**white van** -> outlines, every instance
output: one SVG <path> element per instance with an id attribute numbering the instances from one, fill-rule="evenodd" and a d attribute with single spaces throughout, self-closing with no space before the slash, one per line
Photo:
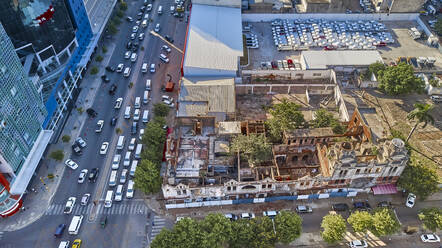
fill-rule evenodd
<path id="1" fill-rule="evenodd" d="M 143 74 L 144 73 L 147 73 L 148 65 L 147 63 L 143 63 L 142 66 L 141 70 Z"/>
<path id="2" fill-rule="evenodd" d="M 141 98 L 140 97 L 136 97 L 135 100 L 135 104 L 134 105 L 135 109 L 139 109 L 141 106 Z"/>
<path id="3" fill-rule="evenodd" d="M 112 170 L 111 173 L 109 182 L 109 186 L 112 187 L 116 185 L 117 175 L 117 170 Z"/>
<path id="4" fill-rule="evenodd" d="M 69 248 L 70 241 L 61 241 L 58 247 L 59 248 Z"/>
<path id="5" fill-rule="evenodd" d="M 70 235 L 77 235 L 81 226 L 83 218 L 83 215 L 76 215 L 74 216 L 73 217 L 71 223 L 68 230 Z"/>
<path id="6" fill-rule="evenodd" d="M 131 166 L 130 171 L 129 173 L 131 177 L 134 177 L 135 176 L 135 172 L 138 164 L 138 160 L 133 160 Z"/>
<path id="7" fill-rule="evenodd" d="M 148 79 L 146 81 L 146 88 L 145 89 L 149 91 L 151 90 L 151 81 L 152 80 Z"/>
<path id="8" fill-rule="evenodd" d="M 120 162 L 121 158 L 121 155 L 119 154 L 115 154 L 113 158 L 112 164 L 112 168 L 113 170 L 117 170 L 119 167 Z"/>
<path id="9" fill-rule="evenodd" d="M 129 67 L 126 67 L 124 71 L 124 77 L 129 77 L 131 70 Z"/>
<path id="10" fill-rule="evenodd" d="M 143 145 L 141 144 L 137 144 L 136 150 L 134 158 L 136 159 L 140 159 L 142 148 Z"/>
<path id="11" fill-rule="evenodd" d="M 104 207 L 106 208 L 110 208 L 112 206 L 113 190 L 108 190 L 106 195 Z"/>
<path id="12" fill-rule="evenodd" d="M 141 26 L 143 28 L 147 27 L 147 20 L 146 19 L 142 21 Z M 148 14 L 144 15 L 148 17 Z"/>
<path id="13" fill-rule="evenodd" d="M 140 109 L 135 109 L 134 114 L 134 121 L 138 121 L 140 117 Z"/>
<path id="14" fill-rule="evenodd" d="M 130 165 L 131 153 L 131 151 L 127 151 L 125 155 L 125 157 L 123 162 L 123 166 L 126 167 Z"/>
<path id="15" fill-rule="evenodd" d="M 144 19 L 146 19 L 146 22 L 149 18 L 149 14 L 148 13 L 144 15 Z"/>
<path id="16" fill-rule="evenodd" d="M 160 14 L 161 16 L 162 12 L 162 7 L 161 4 L 158 8 L 158 14 Z"/>
<path id="17" fill-rule="evenodd" d="M 143 102 L 145 104 L 147 104 L 149 101 L 149 91 L 144 91 Z"/>
<path id="18" fill-rule="evenodd" d="M 131 115 L 131 107 L 130 106 L 126 106 L 124 117 L 126 119 L 130 119 Z"/>
<path id="19" fill-rule="evenodd" d="M 118 201 L 122 201 L 123 191 L 123 185 L 121 184 L 119 184 L 116 191 L 115 195 L 115 199 L 113 200 Z"/>
<path id="20" fill-rule="evenodd" d="M 133 180 L 129 180 L 128 185 L 128 187 L 126 193 L 126 198 L 131 199 L 129 198 L 133 198 L 134 190 L 134 182 Z"/>
<path id="21" fill-rule="evenodd" d="M 148 119 L 149 111 L 148 110 L 144 110 L 143 113 L 142 121 L 143 123 L 147 123 L 149 118 Z"/>
<path id="22" fill-rule="evenodd" d="M 122 134 L 121 137 L 120 135 L 117 143 L 117 150 L 119 150 L 123 149 L 125 142 L 125 138 Z"/>

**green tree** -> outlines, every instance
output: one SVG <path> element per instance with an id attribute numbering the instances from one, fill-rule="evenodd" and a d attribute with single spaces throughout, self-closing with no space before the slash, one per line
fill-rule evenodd
<path id="1" fill-rule="evenodd" d="M 285 211 L 281 211 L 275 218 L 275 226 L 277 241 L 285 244 L 289 244 L 299 237 L 300 237 L 302 229 L 302 220 L 300 216 L 293 212 Z"/>
<path id="2" fill-rule="evenodd" d="M 413 127 L 408 136 L 406 140 L 407 143 L 417 127 L 420 123 L 424 123 L 422 127 L 424 129 L 427 125 L 429 123 L 433 124 L 434 123 L 434 119 L 429 112 L 434 108 L 434 105 L 430 104 L 415 103 L 414 106 L 415 107 L 407 116 L 408 120 L 417 120 L 416 124 Z"/>
<path id="3" fill-rule="evenodd" d="M 124 1 L 120 2 L 120 6 L 119 7 L 122 11 L 126 11 L 128 7 L 126 2 L 122 2 Z"/>
<path id="4" fill-rule="evenodd" d="M 120 10 L 117 10 L 116 15 L 120 18 L 122 18 L 124 16 L 124 12 Z"/>
<path id="5" fill-rule="evenodd" d="M 346 126 L 345 128 L 341 123 L 337 121 L 338 122 L 333 123 L 331 127 L 332 127 L 333 132 L 336 134 L 344 134 L 346 130 Z"/>
<path id="6" fill-rule="evenodd" d="M 159 234 L 155 236 L 150 245 L 151 248 L 162 248 L 166 247 L 170 248 L 174 248 L 178 247 L 178 245 L 175 241 L 175 236 L 173 232 L 165 228 L 163 228 Z"/>
<path id="7" fill-rule="evenodd" d="M 299 112 L 300 106 L 295 103 L 291 102 L 284 98 L 280 103 L 272 105 L 269 110 L 269 111 L 272 116 L 266 123 L 269 129 L 269 133 L 272 139 L 272 141 L 276 141 L 280 140 L 282 136 L 282 132 L 287 130 L 291 130 L 305 126 L 305 120 L 303 115 L 300 110 Z"/>
<path id="8" fill-rule="evenodd" d="M 442 18 L 438 18 L 437 22 L 435 24 L 435 29 L 438 35 L 442 35 Z"/>
<path id="9" fill-rule="evenodd" d="M 98 62 L 100 62 L 104 59 L 103 58 L 101 55 L 97 55 L 99 56 L 96 56 L 95 60 Z"/>
<path id="10" fill-rule="evenodd" d="M 271 147 L 270 143 L 268 143 L 266 138 L 264 134 L 251 134 L 249 135 L 238 135 L 234 137 L 232 141 L 230 150 L 232 154 L 239 152 L 243 154 L 247 159 L 250 166 L 254 166 L 263 162 L 270 160 L 272 155 Z"/>
<path id="11" fill-rule="evenodd" d="M 332 125 L 336 120 L 333 116 L 333 114 L 324 109 L 321 108 L 314 112 L 315 119 L 310 122 L 311 126 L 315 128 L 329 127 L 333 126 Z"/>
<path id="12" fill-rule="evenodd" d="M 389 95 L 396 95 L 409 93 L 414 92 L 423 92 L 425 85 L 422 79 L 415 76 L 412 66 L 405 63 L 401 63 L 396 66 L 386 67 L 386 69 L 378 72 L 378 79 L 379 83 L 378 87 L 384 92 Z"/>
<path id="13" fill-rule="evenodd" d="M 253 233 L 252 238 L 250 243 L 250 247 L 255 248 L 273 248 L 275 243 L 276 243 L 276 236 L 275 232 L 273 228 L 273 223 L 271 219 L 266 217 L 259 217 L 250 220 L 250 223 L 252 226 Z"/>
<path id="14" fill-rule="evenodd" d="M 368 230 L 371 230 L 373 226 L 373 217 L 369 212 L 363 211 L 356 211 L 351 214 L 347 220 L 350 225 L 351 225 L 355 232 L 364 232 Z"/>
<path id="15" fill-rule="evenodd" d="M 106 46 L 103 45 L 102 48 L 102 52 L 103 54 L 107 53 L 108 50 Z"/>
<path id="16" fill-rule="evenodd" d="M 206 216 L 204 220 L 199 223 L 202 232 L 205 238 L 203 243 L 203 247 L 213 248 L 218 247 L 225 247 L 225 245 L 233 233 L 232 232 L 231 221 L 222 214 L 210 214 Z"/>
<path id="17" fill-rule="evenodd" d="M 368 71 L 371 73 L 369 74 L 374 73 L 377 78 L 379 73 L 379 72 L 385 70 L 386 68 L 386 66 L 381 62 L 377 62 L 375 63 L 374 63 L 370 65 Z"/>
<path id="18" fill-rule="evenodd" d="M 108 29 L 111 34 L 114 35 L 118 33 L 118 30 L 115 24 L 111 22 L 108 24 Z"/>
<path id="19" fill-rule="evenodd" d="M 170 110 L 169 106 L 163 103 L 156 103 L 158 104 L 154 104 L 154 106 L 153 111 L 155 116 L 157 116 L 166 117 L 168 114 Z"/>
<path id="20" fill-rule="evenodd" d="M 122 129 L 120 128 L 116 128 L 115 130 L 117 134 L 121 134 L 122 133 Z"/>
<path id="21" fill-rule="evenodd" d="M 93 75 L 97 74 L 99 71 L 99 69 L 95 66 L 94 65 L 91 69 L 91 70 L 90 74 Z"/>
<path id="22" fill-rule="evenodd" d="M 237 248 L 250 247 L 251 245 L 251 240 L 254 234 L 254 226 L 252 226 L 248 220 L 244 219 L 239 219 L 239 220 L 232 222 L 231 225 L 233 235 L 230 237 L 229 242 L 229 248 Z"/>
<path id="23" fill-rule="evenodd" d="M 412 158 L 411 162 L 407 165 L 400 177 L 398 181 L 398 185 L 409 192 L 412 192 L 418 196 L 422 199 L 426 199 L 430 195 L 438 191 L 438 177 L 436 172 L 434 168 L 430 167 L 430 165 L 425 165 L 422 161 Z"/>
<path id="24" fill-rule="evenodd" d="M 148 160 L 141 160 L 135 172 L 135 176 L 134 180 L 136 188 L 140 189 L 143 193 L 155 193 L 160 190 L 162 181 L 161 182 L 160 172 L 158 166 L 152 162 Z"/>
<path id="25" fill-rule="evenodd" d="M 72 136 L 67 135 L 63 135 L 62 137 L 62 141 L 65 143 L 68 143 L 70 141 L 71 137 Z"/>
<path id="26" fill-rule="evenodd" d="M 440 231 L 442 228 L 442 209 L 440 208 L 434 207 L 432 208 L 428 208 L 422 209 L 418 215 L 419 219 L 423 222 L 423 226 L 427 229 L 433 231 L 431 232 L 436 232 L 438 228 Z"/>
<path id="27" fill-rule="evenodd" d="M 321 233 L 322 238 L 328 243 L 331 244 L 335 243 L 343 239 L 344 235 L 346 231 L 346 225 L 345 221 L 341 215 L 335 214 L 329 214 L 325 216 L 324 215 L 321 225 L 322 230 Z"/>
<path id="28" fill-rule="evenodd" d="M 51 158 L 55 160 L 60 162 L 62 161 L 64 157 L 64 153 L 63 150 L 56 150 L 52 152 L 51 152 L 49 156 Z"/>
<path id="29" fill-rule="evenodd" d="M 189 248 L 202 247 L 204 239 L 203 232 L 200 227 L 199 223 L 195 220 L 191 218 L 184 218 L 175 224 L 173 230 L 175 242 L 178 248 Z"/>
<path id="30" fill-rule="evenodd" d="M 377 234 L 379 236 L 390 235 L 395 233 L 399 230 L 400 226 L 400 225 L 392 209 L 386 208 L 380 208 L 375 210 L 375 212 L 373 216 L 373 232 Z"/>

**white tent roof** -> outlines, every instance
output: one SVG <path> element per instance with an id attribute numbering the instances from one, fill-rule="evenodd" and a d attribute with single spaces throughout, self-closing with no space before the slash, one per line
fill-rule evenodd
<path id="1" fill-rule="evenodd" d="M 326 69 L 330 66 L 367 66 L 378 61 L 381 62 L 383 61 L 378 51 L 303 51 L 301 55 L 302 59 L 304 60 L 306 69 Z"/>

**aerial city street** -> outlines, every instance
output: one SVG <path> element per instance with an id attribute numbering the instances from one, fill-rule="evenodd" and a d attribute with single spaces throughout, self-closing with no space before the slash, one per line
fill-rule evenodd
<path id="1" fill-rule="evenodd" d="M 442 1 L 432 0 L 402 1 L 370 0 L 293 1 L 277 0 L 266 2 L 231 0 L 82 0 L 57 1 L 41 0 L 3 0 L 0 7 L 0 248 L 81 247 L 143 248 L 226 247 L 262 248 L 267 247 L 441 247 L 442 221 L 442 52 L 439 37 L 442 33 Z"/>

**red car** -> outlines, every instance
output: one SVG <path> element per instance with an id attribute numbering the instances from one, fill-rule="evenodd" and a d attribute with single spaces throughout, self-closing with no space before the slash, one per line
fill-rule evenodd
<path id="1" fill-rule="evenodd" d="M 338 48 L 334 46 L 326 46 L 325 45 L 324 50 L 335 50 Z"/>

